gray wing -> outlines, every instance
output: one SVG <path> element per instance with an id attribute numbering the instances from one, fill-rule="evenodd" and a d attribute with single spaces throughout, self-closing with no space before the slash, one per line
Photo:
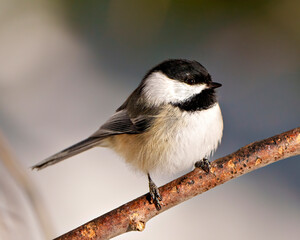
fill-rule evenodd
<path id="1" fill-rule="evenodd" d="M 99 137 L 103 139 L 103 138 L 114 135 L 125 134 L 138 134 L 143 132 L 147 130 L 150 126 L 154 118 L 155 117 L 147 115 L 143 115 L 136 117 L 130 117 L 127 110 L 125 109 L 124 109 L 117 112 L 106 122 L 99 128 L 99 130 L 94 133 L 91 137 Z"/>
<path id="2" fill-rule="evenodd" d="M 55 164 L 63 160 L 87 150 L 96 146 L 100 144 L 103 139 L 110 136 L 122 134 L 137 134 L 141 133 L 145 131 L 149 128 L 152 121 L 153 117 L 145 115 L 146 116 L 139 116 L 134 118 L 130 118 L 128 113 L 126 109 L 123 109 L 117 112 L 92 135 L 88 138 L 60 152 L 53 155 L 41 162 L 33 166 L 32 169 L 37 169 L 39 170 L 51 165 Z"/>

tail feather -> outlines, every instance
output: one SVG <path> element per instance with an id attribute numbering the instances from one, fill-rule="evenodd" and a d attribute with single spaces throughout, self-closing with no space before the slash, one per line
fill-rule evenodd
<path id="1" fill-rule="evenodd" d="M 33 169 L 41 170 L 42 169 L 51 165 L 55 164 L 72 156 L 76 155 L 80 153 L 96 146 L 99 145 L 102 138 L 98 138 L 90 137 L 78 143 L 73 145 L 68 148 L 49 157 L 43 161 L 31 167 Z"/>

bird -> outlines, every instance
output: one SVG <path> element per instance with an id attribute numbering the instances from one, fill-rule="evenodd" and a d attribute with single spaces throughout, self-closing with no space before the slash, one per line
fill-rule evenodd
<path id="1" fill-rule="evenodd" d="M 168 59 L 155 66 L 147 72 L 138 86 L 116 111 L 97 131 L 85 139 L 49 157 L 43 161 L 31 167 L 39 170 L 71 157 L 94 147 L 106 147 L 110 148 L 123 157 L 127 163 L 148 176 L 150 202 L 155 204 L 157 210 L 161 209 L 162 198 L 156 185 L 149 174 L 157 173 L 164 174 L 174 174 L 195 167 L 200 168 L 206 172 L 210 171 L 210 163 L 208 159 L 216 150 L 221 141 L 223 133 L 223 120 L 215 89 L 223 85 L 213 81 L 211 76 L 203 65 L 194 60 L 180 59 Z"/>

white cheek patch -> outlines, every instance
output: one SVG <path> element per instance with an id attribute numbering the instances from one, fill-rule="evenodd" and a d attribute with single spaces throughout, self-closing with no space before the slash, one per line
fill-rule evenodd
<path id="1" fill-rule="evenodd" d="M 151 105 L 158 106 L 162 104 L 173 103 L 179 103 L 184 101 L 199 93 L 203 90 L 207 88 L 207 85 L 205 84 L 188 85 L 188 84 L 175 80 L 169 78 L 164 74 L 160 72 L 153 72 L 147 79 L 144 87 L 143 92 L 148 101 Z"/>

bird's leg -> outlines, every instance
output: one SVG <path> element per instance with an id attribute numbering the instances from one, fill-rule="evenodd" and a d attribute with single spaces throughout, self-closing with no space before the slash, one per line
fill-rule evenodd
<path id="1" fill-rule="evenodd" d="M 195 165 L 196 168 L 200 168 L 207 173 L 211 172 L 210 171 L 210 167 L 211 167 L 210 163 L 207 158 L 203 158 L 202 160 L 196 162 Z"/>
<path id="2" fill-rule="evenodd" d="M 148 174 L 149 188 L 150 198 L 151 196 L 150 202 L 155 204 L 156 209 L 159 210 L 161 209 L 160 200 L 161 202 L 162 198 L 156 185 L 151 178 L 149 172 Z"/>

